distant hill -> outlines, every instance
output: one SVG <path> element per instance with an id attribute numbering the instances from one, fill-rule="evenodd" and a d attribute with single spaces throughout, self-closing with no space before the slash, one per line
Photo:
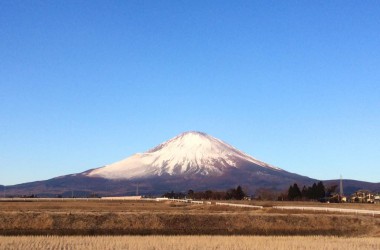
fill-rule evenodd
<path id="1" fill-rule="evenodd" d="M 343 188 L 344 194 L 349 195 L 359 190 L 367 190 L 373 192 L 380 192 L 380 183 L 374 183 L 361 181 L 357 180 L 343 179 Z M 325 185 L 337 185 L 339 189 L 340 180 L 338 179 L 334 179 L 336 180 L 327 180 L 323 181 Z"/>

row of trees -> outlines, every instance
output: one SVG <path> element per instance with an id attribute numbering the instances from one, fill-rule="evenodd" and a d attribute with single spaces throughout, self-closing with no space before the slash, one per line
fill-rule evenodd
<path id="1" fill-rule="evenodd" d="M 296 183 L 289 187 L 287 196 L 288 200 L 317 200 L 322 198 L 326 196 L 326 191 L 325 187 L 321 181 L 317 183 L 315 183 L 310 187 L 303 186 L 302 190 L 301 191 Z"/>
<path id="2" fill-rule="evenodd" d="M 310 186 L 304 186 L 301 190 L 296 182 L 290 186 L 287 192 L 283 193 L 276 192 L 271 189 L 262 189 L 256 190 L 255 199 L 264 200 L 288 200 L 292 201 L 303 200 L 305 201 L 310 200 L 318 200 L 325 197 L 328 197 L 335 193 L 337 188 L 337 185 L 326 187 L 324 186 L 323 182 L 320 181 Z M 173 192 L 163 194 L 164 197 L 180 199 L 187 198 L 201 200 L 242 200 L 246 195 L 241 186 L 239 186 L 236 188 L 229 189 L 225 191 L 214 191 L 210 190 L 204 191 L 198 191 L 190 190 L 186 193 L 175 193 Z"/>
<path id="3" fill-rule="evenodd" d="M 196 192 L 193 190 L 188 190 L 187 194 L 181 193 L 175 193 L 174 191 L 167 193 L 166 193 L 162 196 L 169 198 L 182 199 L 186 197 L 187 198 L 200 200 L 204 199 L 205 200 L 243 200 L 246 195 L 241 186 L 239 186 L 235 189 L 236 188 L 229 189 L 226 191 L 211 191 L 213 190 L 201 191 Z"/>

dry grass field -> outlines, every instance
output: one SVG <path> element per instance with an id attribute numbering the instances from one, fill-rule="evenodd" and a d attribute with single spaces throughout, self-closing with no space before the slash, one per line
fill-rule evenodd
<path id="1" fill-rule="evenodd" d="M 340 208 L 357 209 L 380 210 L 380 204 L 360 203 L 323 203 L 319 202 L 301 201 L 248 201 L 245 200 L 241 201 L 231 201 L 229 202 L 238 203 L 249 204 L 253 205 L 257 205 L 265 207 L 280 206 L 299 206 L 308 207 L 306 206 L 315 207 L 315 206 L 322 207 Z"/>
<path id="2" fill-rule="evenodd" d="M 206 211 L 211 212 L 221 210 L 230 210 L 235 212 L 236 208 L 209 206 L 199 206 L 182 203 L 164 202 L 159 202 L 142 200 L 138 201 L 118 200 L 60 200 L 60 199 L 49 201 L 29 201 L 26 199 L 25 201 L 7 202 L 0 201 L 0 211 L 79 211 L 83 212 L 90 211 L 116 212 L 131 211 L 161 211 L 170 212 L 182 210 L 201 211 L 199 212 Z M 261 206 L 269 209 L 274 206 L 280 206 L 327 207 L 338 208 L 361 209 L 373 210 L 380 211 L 380 204 L 352 203 L 329 203 L 312 202 L 266 201 L 235 201 L 222 201 L 226 203 L 237 203 Z"/>
<path id="3" fill-rule="evenodd" d="M 31 236 L 9 237 L 0 236 L 0 249 L 100 249 L 131 249 L 135 250 L 150 249 L 159 250 L 174 249 L 201 250 L 205 249 L 209 250 L 220 249 L 218 250 L 257 249 L 276 249 L 280 250 L 295 249 L 312 249 L 337 250 L 342 249 L 346 250 L 365 249 L 380 249 L 380 238 L 371 238 L 367 237 L 361 238 L 330 237 L 322 236 L 295 236 L 291 237 L 287 236 L 98 236 L 94 237 L 86 236 Z"/>
<path id="4" fill-rule="evenodd" d="M 102 201 L 98 200 L 80 201 L 38 201 L 0 202 L 0 235 L 319 235 L 342 236 L 380 236 L 380 216 L 376 216 L 330 213 L 314 213 L 310 211 L 285 211 L 275 210 L 266 205 L 264 209 L 256 209 L 209 205 L 200 205 L 184 203 L 145 201 Z"/>

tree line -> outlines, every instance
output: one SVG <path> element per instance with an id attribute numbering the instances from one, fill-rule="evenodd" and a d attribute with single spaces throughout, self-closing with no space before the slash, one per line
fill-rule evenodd
<path id="1" fill-rule="evenodd" d="M 306 187 L 304 185 L 301 191 L 297 184 L 298 183 L 295 183 L 289 187 L 287 195 L 288 200 L 318 200 L 322 198 L 326 197 L 326 189 L 323 183 L 321 181 L 317 183 L 315 183 L 311 186 Z"/>
<path id="2" fill-rule="evenodd" d="M 302 189 L 295 183 L 290 186 L 288 190 L 280 194 L 277 192 L 270 189 L 260 189 L 256 191 L 255 199 L 260 200 L 279 200 L 300 201 L 319 200 L 323 198 L 332 196 L 336 191 L 338 185 L 333 185 L 326 188 L 321 180 L 320 182 L 314 183 L 310 186 L 303 186 Z M 211 190 L 201 191 L 195 191 L 191 189 L 187 192 L 181 192 L 177 193 L 173 191 L 165 193 L 163 197 L 179 199 L 190 198 L 188 199 L 205 200 L 241 200 L 247 196 L 240 185 L 236 188 L 232 188 L 225 191 L 215 191 Z"/>
<path id="3" fill-rule="evenodd" d="M 164 194 L 163 196 L 168 198 L 181 199 L 187 198 L 191 199 L 204 200 L 243 200 L 246 195 L 241 186 L 236 187 L 238 188 L 232 188 L 225 191 L 214 191 L 210 190 L 202 191 L 195 191 L 191 189 L 186 193 L 181 193 L 183 192 L 176 193 L 173 191 Z"/>

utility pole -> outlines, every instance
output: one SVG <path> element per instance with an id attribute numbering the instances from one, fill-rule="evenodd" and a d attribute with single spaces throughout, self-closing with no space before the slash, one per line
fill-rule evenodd
<path id="1" fill-rule="evenodd" d="M 343 186 L 342 175 L 340 175 L 340 196 L 342 197 L 344 194 L 343 190 Z"/>
<path id="2" fill-rule="evenodd" d="M 136 190 L 136 196 L 138 196 L 139 190 L 139 183 L 137 183 Z"/>
<path id="3" fill-rule="evenodd" d="M 3 189 L 4 187 L 3 192 L 4 198 L 6 198 L 6 186 L 4 184 Z"/>

